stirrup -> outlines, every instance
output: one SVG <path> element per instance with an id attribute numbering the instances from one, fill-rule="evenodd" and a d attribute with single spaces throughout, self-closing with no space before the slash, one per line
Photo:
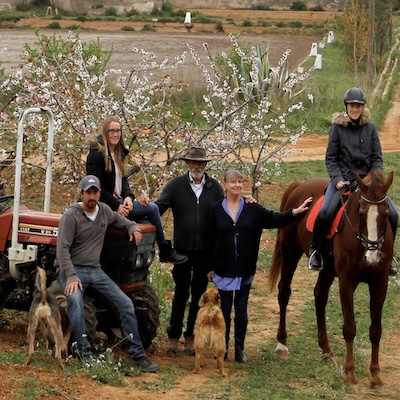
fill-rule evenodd
<path id="1" fill-rule="evenodd" d="M 310 255 L 308 265 L 309 270 L 317 271 L 321 271 L 323 268 L 323 258 L 320 253 L 316 250 L 314 250 Z M 314 265 L 311 265 L 311 259 L 314 257 L 318 257 L 320 266 L 318 267 Z"/>

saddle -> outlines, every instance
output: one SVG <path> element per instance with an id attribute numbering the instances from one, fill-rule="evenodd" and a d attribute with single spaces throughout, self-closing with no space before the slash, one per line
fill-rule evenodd
<path id="1" fill-rule="evenodd" d="M 348 202 L 348 199 L 351 192 L 346 192 L 342 193 L 338 191 L 333 198 L 327 212 L 326 219 L 328 221 L 332 221 L 329 228 L 326 232 L 324 237 L 331 239 L 339 229 L 339 226 L 342 219 L 343 213 Z M 322 195 L 317 201 L 310 211 L 309 215 L 306 222 L 306 227 L 311 233 L 313 230 L 316 218 L 322 206 L 324 199 L 325 195 Z"/>

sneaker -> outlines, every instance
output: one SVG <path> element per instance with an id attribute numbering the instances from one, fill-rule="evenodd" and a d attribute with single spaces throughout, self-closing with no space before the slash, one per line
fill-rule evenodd
<path id="1" fill-rule="evenodd" d="M 138 368 L 143 372 L 153 373 L 158 371 L 160 369 L 159 368 L 158 364 L 152 363 L 146 356 L 142 356 L 142 357 L 132 359 L 132 366 L 136 368 Z"/>
<path id="2" fill-rule="evenodd" d="M 170 352 L 176 354 L 178 350 L 179 343 L 179 339 L 168 338 L 167 352 Z"/>
<path id="3" fill-rule="evenodd" d="M 193 336 L 189 336 L 185 339 L 184 350 L 188 355 L 195 355 L 194 338 Z"/>

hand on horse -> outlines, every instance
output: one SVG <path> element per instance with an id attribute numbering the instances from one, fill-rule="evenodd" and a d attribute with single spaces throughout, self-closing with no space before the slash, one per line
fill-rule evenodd
<path id="1" fill-rule="evenodd" d="M 292 210 L 292 214 L 295 216 L 304 212 L 308 210 L 309 209 L 308 205 L 312 202 L 313 198 L 314 197 L 310 196 L 298 207 Z"/>

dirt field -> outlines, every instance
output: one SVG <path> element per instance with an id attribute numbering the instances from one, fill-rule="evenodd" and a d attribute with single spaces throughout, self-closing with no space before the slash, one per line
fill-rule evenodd
<path id="1" fill-rule="evenodd" d="M 212 56 L 230 50 L 232 46 L 228 34 L 224 33 L 199 34 L 201 33 L 192 34 L 185 32 L 126 32 L 119 30 L 107 31 L 99 30 L 97 31 L 81 31 L 80 36 L 83 41 L 88 43 L 99 39 L 101 45 L 104 50 L 114 50 L 108 67 L 129 70 L 138 65 L 141 60 L 140 56 L 131 51 L 135 47 L 149 51 L 157 55 L 157 63 L 167 58 L 171 60 L 185 52 L 189 52 L 188 43 L 193 47 L 201 58 L 207 64 L 206 55 L 202 44 L 207 43 Z M 312 43 L 318 43 L 323 39 L 322 35 L 291 36 L 276 34 L 267 35 L 251 34 L 243 34 L 240 38 L 240 43 L 244 45 L 260 45 L 263 49 L 269 48 L 269 57 L 274 66 L 285 51 L 291 48 L 291 53 L 289 57 L 289 65 L 291 69 L 295 70 L 298 64 L 302 62 L 310 52 Z M 33 31 L 28 29 L 5 29 L 0 31 L 0 45 L 8 49 L 0 55 L 3 67 L 8 72 L 19 64 L 24 46 L 27 43 L 33 47 L 37 39 Z M 184 66 L 177 70 L 174 77 L 195 85 L 199 80 L 199 73 L 193 74 L 193 69 L 197 68 L 192 57 L 188 55 Z M 50 30 L 44 29 L 40 32 L 46 35 L 55 35 L 64 37 L 68 35 L 68 31 Z"/>
<path id="2" fill-rule="evenodd" d="M 25 385 L 34 385 L 51 388 L 46 395 L 44 391 L 39 399 L 124 400 L 130 399 L 145 400 L 161 399 L 170 400 L 191 398 L 191 390 L 205 384 L 216 384 L 217 371 L 214 367 L 214 360 L 210 359 L 205 362 L 205 368 L 201 375 L 192 375 L 194 359 L 180 352 L 176 357 L 167 356 L 162 339 L 158 344 L 152 347 L 150 357 L 161 365 L 161 369 L 173 369 L 179 372 L 179 382 L 168 389 L 157 387 L 158 374 L 143 374 L 137 377 L 127 378 L 123 388 L 103 385 L 86 376 L 69 374 L 68 369 L 63 372 L 49 370 L 35 363 L 29 368 L 10 362 L 2 363 L 0 370 L 0 399 L 17 399 Z M 213 52 L 220 52 L 229 48 L 229 41 L 226 34 L 203 34 L 195 32 L 188 33 L 181 28 L 166 32 L 123 32 L 119 30 L 104 30 L 98 25 L 95 31 L 83 31 L 80 36 L 85 40 L 93 40 L 98 37 L 105 48 L 115 48 L 111 66 L 115 67 L 130 68 L 135 62 L 128 50 L 134 46 L 153 51 L 161 57 L 177 55 L 186 50 L 186 43 L 191 42 L 195 47 L 200 49 L 204 41 L 208 42 Z M 267 275 L 261 272 L 256 275 L 257 292 L 250 296 L 249 313 L 253 320 L 264 320 L 255 316 L 261 313 L 268 316 L 269 323 L 261 325 L 250 324 L 246 347 L 248 355 L 256 357 L 255 349 L 256 344 L 275 336 L 278 322 L 278 307 L 275 293 L 261 296 L 265 289 Z M 270 45 L 271 59 L 274 63 L 287 48 L 292 48 L 290 63 L 293 68 L 308 55 L 312 43 L 321 41 L 321 36 L 297 36 L 265 35 L 245 34 L 242 38 L 252 44 Z M 27 354 L 26 338 L 26 314 L 4 310 L 0 314 L 0 352 L 12 354 L 18 349 Z M 400 379 L 400 362 L 398 357 L 397 340 L 392 336 L 390 342 L 387 336 L 382 347 L 381 361 L 387 394 L 393 400 L 398 394 L 398 383 Z M 0 30 L 0 45 L 9 48 L 6 53 L 0 54 L 7 71 L 16 65 L 24 43 L 32 43 L 36 40 L 32 30 L 26 29 Z M 400 130 L 398 122 L 400 117 L 400 91 L 381 135 L 383 151 L 400 151 Z M 301 313 L 302 307 L 312 296 L 312 287 L 316 276 L 305 271 L 298 271 L 294 280 L 291 314 Z M 324 157 L 326 142 L 326 138 L 318 135 L 305 135 L 298 147 L 304 149 L 303 153 L 289 156 L 292 159 L 319 159 Z M 368 398 L 367 381 L 362 381 L 359 393 L 348 397 L 354 399 Z M 228 379 L 233 380 L 240 371 L 234 372 L 232 361 L 227 361 Z M 61 31 L 46 31 L 47 34 L 61 34 Z M 153 391 L 141 389 L 155 385 Z"/>

